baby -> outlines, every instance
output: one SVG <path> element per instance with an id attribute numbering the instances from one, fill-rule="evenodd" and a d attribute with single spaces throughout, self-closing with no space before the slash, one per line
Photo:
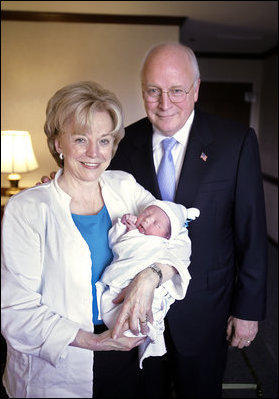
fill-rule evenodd
<path id="1" fill-rule="evenodd" d="M 150 205 L 145 209 L 137 216 L 130 214 L 126 214 L 121 218 L 121 222 L 127 227 L 126 232 L 130 231 L 137 228 L 139 232 L 145 235 L 152 235 L 164 238 L 169 239 L 171 235 L 171 222 L 169 217 L 163 209 L 156 205 Z"/>
<path id="2" fill-rule="evenodd" d="M 159 356 L 166 353 L 166 349 L 163 335 L 164 327 L 164 318 L 171 305 L 175 300 L 184 298 L 190 279 L 188 268 L 190 262 L 191 244 L 185 224 L 186 220 L 193 220 L 199 216 L 199 210 L 195 208 L 187 209 L 183 206 L 172 202 L 155 200 L 137 216 L 126 214 L 119 218 L 110 230 L 109 235 L 109 243 L 113 253 L 113 261 L 105 270 L 100 280 L 96 284 L 99 315 L 109 329 L 113 327 L 122 305 L 111 302 L 124 287 L 128 285 L 135 275 L 147 267 L 154 268 L 153 264 L 159 263 L 173 265 L 179 271 L 174 277 L 156 288 L 152 305 L 153 324 L 147 322 L 149 330 L 147 339 L 139 348 L 140 369 L 144 359 L 148 356 Z M 134 337 L 130 329 L 123 334 Z"/>

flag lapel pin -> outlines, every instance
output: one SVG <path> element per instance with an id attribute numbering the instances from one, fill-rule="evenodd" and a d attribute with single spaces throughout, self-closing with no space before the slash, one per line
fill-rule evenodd
<path id="1" fill-rule="evenodd" d="M 207 156 L 203 151 L 200 156 L 200 157 L 205 163 L 207 160 Z"/>

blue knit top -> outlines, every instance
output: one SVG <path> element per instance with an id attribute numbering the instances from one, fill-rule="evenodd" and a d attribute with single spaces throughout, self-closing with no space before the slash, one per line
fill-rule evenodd
<path id="1" fill-rule="evenodd" d="M 113 258 L 111 249 L 110 249 L 108 241 L 108 232 L 112 225 L 106 206 L 104 205 L 100 212 L 95 215 L 82 215 L 72 214 L 72 218 L 84 239 L 87 243 L 91 252 L 92 266 L 92 276 L 91 280 L 92 286 L 93 302 L 92 306 L 93 314 L 93 321 L 94 325 L 103 324 L 103 320 L 98 320 L 98 311 L 96 295 L 96 289 L 95 284 L 99 279 L 106 266 L 110 264 Z"/>

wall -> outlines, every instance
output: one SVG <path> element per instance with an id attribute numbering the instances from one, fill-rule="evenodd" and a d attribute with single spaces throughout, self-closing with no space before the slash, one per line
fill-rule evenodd
<path id="1" fill-rule="evenodd" d="M 273 55 L 263 60 L 247 59 L 228 59 L 198 58 L 202 80 L 209 81 L 238 82 L 251 82 L 253 86 L 254 102 L 251 103 L 251 110 L 250 125 L 255 129 L 258 139 L 260 152 L 262 171 L 264 175 L 264 188 L 266 209 L 268 237 L 278 244 L 278 55 Z"/>
<path id="2" fill-rule="evenodd" d="M 144 113 L 141 97 L 139 79 L 139 69 L 143 55 L 150 46 L 163 40 L 178 40 L 178 27 L 166 26 L 153 26 L 74 23 L 2 21 L 1 29 L 2 53 L 2 119 L 1 130 L 11 129 L 28 130 L 31 134 L 35 153 L 38 159 L 39 167 L 37 171 L 22 175 L 21 186 L 31 186 L 50 170 L 58 168 L 48 152 L 43 130 L 46 103 L 55 90 L 64 85 L 74 81 L 90 79 L 95 80 L 116 93 L 123 104 L 126 125 L 142 117 Z M 202 80 L 217 81 L 252 82 L 256 96 L 256 102 L 252 104 L 251 123 L 258 135 L 262 60 L 235 60 L 198 58 Z M 2 186 L 9 185 L 3 174 Z"/>
<path id="3" fill-rule="evenodd" d="M 58 168 L 49 153 L 43 131 L 46 104 L 49 98 L 59 87 L 77 80 L 92 79 L 115 91 L 123 104 L 126 126 L 144 115 L 139 83 L 139 69 L 142 58 L 146 50 L 155 43 L 167 40 L 178 40 L 179 34 L 177 26 L 126 25 L 48 22 L 32 22 L 2 21 L 1 28 L 2 55 L 1 62 L 1 98 L 2 122 L 1 129 L 15 129 L 30 130 L 36 155 L 40 166 L 38 170 L 22 175 L 21 186 L 32 186 L 43 175 Z M 251 105 L 251 114 L 250 125 L 255 128 L 259 140 L 263 172 L 269 176 L 274 177 L 274 182 L 264 180 L 269 237 L 278 243 L 278 190 L 277 186 L 278 176 L 278 139 L 277 56 L 266 60 L 248 59 L 220 59 L 198 58 L 202 80 L 209 81 L 238 82 L 252 82 L 255 100 Z M 7 1 L 1 3 L 2 9 L 96 13 L 113 11 L 113 2 L 25 2 Z M 137 10 L 140 15 L 150 10 L 150 4 L 155 2 L 117 2 L 117 12 L 124 14 Z M 5 174 L 1 174 L 2 181 L 1 186 L 8 186 Z M 163 7 L 159 13 L 170 15 Z M 150 3 L 146 10 L 141 8 L 145 3 Z"/>
<path id="4" fill-rule="evenodd" d="M 252 83 L 253 87 L 253 92 L 255 95 L 255 101 L 251 105 L 250 126 L 254 128 L 259 137 L 259 112 L 261 101 L 261 92 L 262 70 L 262 60 L 248 59 L 242 59 L 202 58 L 202 57 L 198 59 L 200 68 L 201 80 L 207 81 L 222 82 Z"/>
<path id="5" fill-rule="evenodd" d="M 28 130 L 32 136 L 33 146 L 39 165 L 39 169 L 22 175 L 21 187 L 32 186 L 42 175 L 47 174 L 52 170 L 57 170 L 57 166 L 49 153 L 43 129 L 47 101 L 53 95 L 56 90 L 66 84 L 81 80 L 94 80 L 116 93 L 123 105 L 126 125 L 140 118 L 145 114 L 141 99 L 139 72 L 142 58 L 149 47 L 156 43 L 168 40 L 178 40 L 178 26 L 100 24 L 80 23 L 2 21 L 1 28 L 2 58 L 2 66 L 1 70 L 2 80 L 1 94 L 2 102 L 2 115 L 1 130 Z M 3 187 L 9 185 L 5 174 L 1 174 Z"/>

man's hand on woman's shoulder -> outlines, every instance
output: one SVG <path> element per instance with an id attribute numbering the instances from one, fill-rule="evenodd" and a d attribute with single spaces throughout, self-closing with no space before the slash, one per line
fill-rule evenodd
<path id="1" fill-rule="evenodd" d="M 52 171 L 50 174 L 50 176 L 43 176 L 41 177 L 41 181 L 36 183 L 36 185 L 40 185 L 42 183 L 47 183 L 53 179 L 54 179 L 55 176 L 57 172 L 56 171 Z"/>

